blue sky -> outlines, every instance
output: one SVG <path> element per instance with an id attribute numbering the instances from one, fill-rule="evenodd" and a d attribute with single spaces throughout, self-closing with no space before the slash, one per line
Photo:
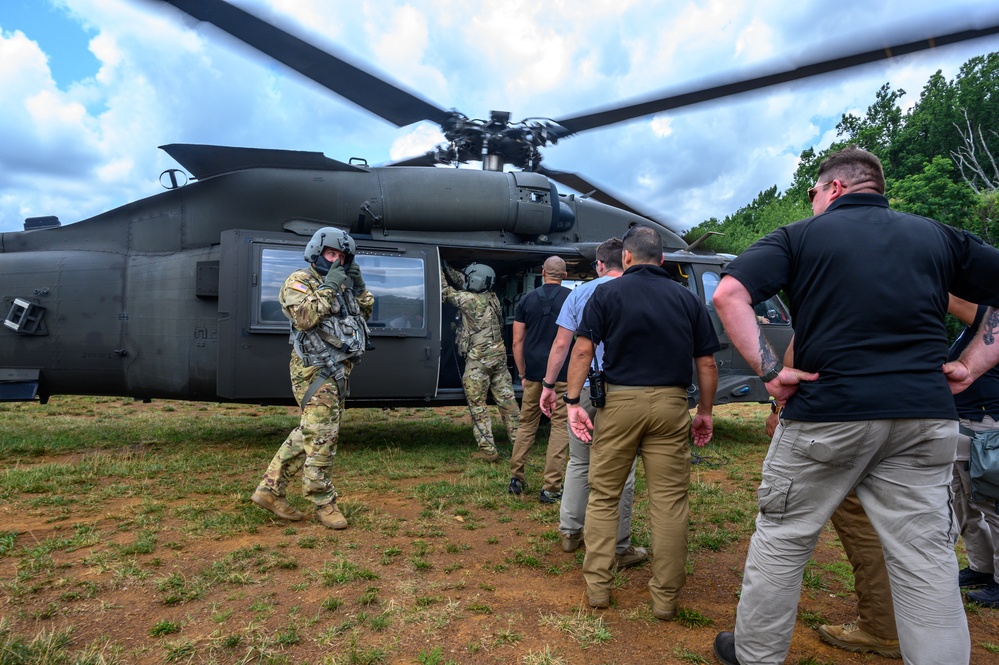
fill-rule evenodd
<path id="1" fill-rule="evenodd" d="M 0 231 L 21 230 L 25 216 L 56 215 L 67 224 L 161 191 L 158 174 L 177 165 L 156 146 L 183 142 L 321 151 L 338 161 L 361 156 L 373 165 L 423 153 L 441 139 L 436 127 L 426 122 L 398 129 L 203 24 L 196 24 L 154 0 L 2 0 L 0 8 Z M 492 109 L 510 111 L 514 120 L 535 116 L 559 118 L 732 72 L 750 72 L 774 62 L 802 63 L 815 58 L 821 45 L 862 38 L 874 43 L 897 43 L 900 36 L 922 37 L 999 21 L 996 2 L 958 2 L 949 8 L 935 0 L 842 3 L 772 0 L 478 0 L 235 0 L 237 4 L 327 50 L 335 51 L 445 108 L 456 108 L 472 118 L 486 118 Z M 603 187 L 684 228 L 729 214 L 772 185 L 787 188 L 802 149 L 829 145 L 842 113 L 863 114 L 884 81 L 909 92 L 903 103 L 913 104 L 930 75 L 939 68 L 949 80 L 970 56 L 999 50 L 999 38 L 993 37 L 586 132 L 545 150 L 549 168 L 580 172 Z"/>

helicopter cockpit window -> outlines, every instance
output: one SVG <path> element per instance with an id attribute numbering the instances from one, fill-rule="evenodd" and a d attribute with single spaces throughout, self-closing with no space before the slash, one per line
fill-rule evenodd
<path id="1" fill-rule="evenodd" d="M 373 333 L 423 335 L 426 329 L 426 289 L 424 260 L 420 258 L 359 254 L 357 260 L 362 270 L 367 288 L 375 298 L 374 310 L 368 324 Z M 291 273 L 306 266 L 300 248 L 282 248 L 264 247 L 260 253 L 260 279 L 259 297 L 255 327 L 287 331 L 289 324 L 280 307 L 279 296 L 281 286 Z"/>

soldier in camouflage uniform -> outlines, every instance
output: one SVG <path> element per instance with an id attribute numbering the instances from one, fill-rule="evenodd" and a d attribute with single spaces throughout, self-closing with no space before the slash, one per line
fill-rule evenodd
<path id="1" fill-rule="evenodd" d="M 502 337 L 501 319 L 502 313 L 498 297 L 489 290 L 493 285 L 495 273 L 489 267 L 473 263 L 460 273 L 442 262 L 444 270 L 441 277 L 442 301 L 454 305 L 460 311 L 461 329 L 455 340 L 458 352 L 465 357 L 465 369 L 462 382 L 473 420 L 473 432 L 479 451 L 472 457 L 494 463 L 499 457 L 494 441 L 486 398 L 490 390 L 503 418 L 510 441 L 514 440 L 519 422 L 519 412 L 507 363 L 507 353 Z M 448 277 L 455 283 L 462 285 L 461 290 L 450 287 Z"/>
<path id="2" fill-rule="evenodd" d="M 375 300 L 366 288 L 354 255 L 356 246 L 352 238 L 343 230 L 327 227 L 317 231 L 304 252 L 310 267 L 292 273 L 281 288 L 279 299 L 284 313 L 292 322 L 292 342 L 296 345 L 291 355 L 290 370 L 293 392 L 302 409 L 300 424 L 291 432 L 276 453 L 251 499 L 254 503 L 284 519 L 300 520 L 306 517 L 287 502 L 285 492 L 291 478 L 302 469 L 303 495 L 314 504 L 318 520 L 329 528 L 344 529 L 348 523 L 336 505 L 337 494 L 331 476 L 333 458 L 336 454 L 340 420 L 344 405 L 347 380 L 353 364 L 368 344 L 366 321 L 371 314 Z"/>

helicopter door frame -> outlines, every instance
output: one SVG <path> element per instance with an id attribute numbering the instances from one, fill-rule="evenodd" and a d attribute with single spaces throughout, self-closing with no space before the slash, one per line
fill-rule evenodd
<path id="1" fill-rule="evenodd" d="M 410 243 L 385 243 L 356 238 L 359 262 L 369 291 L 375 296 L 375 306 L 369 322 L 371 347 L 351 373 L 349 402 L 357 406 L 397 405 L 401 402 L 426 403 L 436 394 L 440 355 L 440 329 L 433 324 L 441 319 L 436 246 Z M 221 239 L 219 285 L 218 395 L 228 399 L 266 403 L 293 402 L 288 374 L 290 322 L 284 317 L 277 299 L 281 285 L 292 271 L 307 267 L 302 255 L 309 237 L 237 229 L 224 232 Z"/>

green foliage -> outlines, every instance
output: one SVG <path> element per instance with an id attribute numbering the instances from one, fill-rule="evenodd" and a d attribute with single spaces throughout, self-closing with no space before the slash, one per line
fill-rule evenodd
<path id="1" fill-rule="evenodd" d="M 975 216 L 976 198 L 972 190 L 964 183 L 958 183 L 953 180 L 954 167 L 949 157 L 937 156 L 920 172 L 890 183 L 887 193 L 892 207 L 898 210 L 932 218 L 957 228 L 975 227 Z"/>
<path id="2" fill-rule="evenodd" d="M 996 192 L 999 170 L 992 161 L 999 155 L 999 103 L 999 52 L 970 58 L 951 82 L 938 71 L 929 78 L 916 104 L 904 112 L 899 104 L 906 91 L 883 84 L 864 116 L 843 115 L 836 129 L 841 139 L 821 152 L 812 147 L 803 150 L 790 187 L 782 193 L 774 186 L 760 193 L 753 201 L 720 221 L 713 217 L 690 229 L 683 238 L 690 244 L 708 232 L 719 233 L 704 242 L 702 247 L 725 253 L 738 254 L 774 229 L 812 215 L 806 191 L 815 182 L 818 166 L 827 155 L 852 143 L 871 151 L 883 161 L 887 183 L 887 192 L 894 208 L 921 215 L 976 233 L 991 245 L 999 241 L 999 217 L 997 213 Z M 974 156 L 985 175 L 965 166 L 963 170 L 955 166 L 955 155 L 967 147 L 961 133 L 974 136 Z"/>

